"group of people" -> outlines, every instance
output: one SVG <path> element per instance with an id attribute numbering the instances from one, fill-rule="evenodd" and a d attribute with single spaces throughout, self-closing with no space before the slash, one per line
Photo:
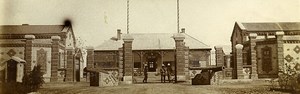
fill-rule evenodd
<path id="1" fill-rule="evenodd" d="M 171 79 L 172 69 L 169 63 L 168 63 L 166 67 L 163 63 L 162 66 L 162 68 L 160 70 L 161 79 L 161 83 L 165 82 L 164 83 L 167 81 L 166 80 L 166 75 L 168 77 L 168 81 L 171 82 Z M 144 67 L 144 78 L 143 83 L 147 83 L 148 73 L 147 74 L 148 70 L 148 66 L 146 64 Z"/>

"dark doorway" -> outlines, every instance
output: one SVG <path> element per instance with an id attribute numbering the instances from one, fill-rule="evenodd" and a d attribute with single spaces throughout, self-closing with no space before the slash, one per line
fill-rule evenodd
<path id="1" fill-rule="evenodd" d="M 149 61 L 148 64 L 148 71 L 151 72 L 156 72 L 157 65 L 156 62 L 152 61 Z"/>
<path id="2" fill-rule="evenodd" d="M 159 55 L 157 53 L 153 52 L 149 52 L 149 54 L 148 52 L 146 58 L 147 58 L 148 72 L 156 72 L 157 66 L 157 60 Z"/>
<path id="3" fill-rule="evenodd" d="M 75 62 L 75 75 L 74 73 L 75 77 L 75 81 L 78 82 L 80 81 L 80 59 L 76 59 Z"/>
<path id="4" fill-rule="evenodd" d="M 4 82 L 5 80 L 5 69 L 4 69 L 0 71 L 0 82 Z"/>
<path id="5" fill-rule="evenodd" d="M 7 82 L 16 82 L 17 70 L 17 63 L 19 62 L 15 62 L 17 61 L 10 59 L 12 60 L 9 60 L 5 63 L 7 63 Z"/>
<path id="6" fill-rule="evenodd" d="M 78 69 L 76 69 L 76 81 L 79 82 L 80 80 L 80 70 Z"/>

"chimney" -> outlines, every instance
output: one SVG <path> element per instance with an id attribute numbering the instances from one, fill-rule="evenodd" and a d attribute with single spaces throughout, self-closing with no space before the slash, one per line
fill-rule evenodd
<path id="1" fill-rule="evenodd" d="M 181 31 L 181 33 L 185 33 L 185 28 L 182 28 Z"/>
<path id="2" fill-rule="evenodd" d="M 117 40 L 121 40 L 121 36 L 122 32 L 121 34 L 121 29 L 117 29 Z"/>

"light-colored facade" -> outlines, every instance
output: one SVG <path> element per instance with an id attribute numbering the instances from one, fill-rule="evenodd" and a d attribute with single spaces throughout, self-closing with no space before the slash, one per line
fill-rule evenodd
<path id="1" fill-rule="evenodd" d="M 74 77 L 73 67 L 74 69 L 73 59 L 75 59 L 74 61 L 82 59 L 75 58 L 70 56 L 76 55 L 75 52 L 75 47 L 76 43 L 74 33 L 72 29 L 71 25 L 32 25 L 24 24 L 22 25 L 5 25 L 0 27 L 0 53 L 1 75 L 2 77 L 1 81 L 7 81 L 7 77 L 11 74 L 7 74 L 7 65 L 12 62 L 6 62 L 12 59 L 12 57 L 16 57 L 26 61 L 25 64 L 24 73 L 28 73 L 32 70 L 35 65 L 41 65 L 42 72 L 44 72 L 44 79 L 46 82 L 59 81 L 74 81 Z"/>

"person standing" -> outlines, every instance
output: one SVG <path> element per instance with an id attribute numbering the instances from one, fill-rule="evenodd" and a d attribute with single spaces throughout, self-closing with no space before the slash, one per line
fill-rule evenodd
<path id="1" fill-rule="evenodd" d="M 167 72 L 168 81 L 171 82 L 171 77 L 172 69 L 170 65 L 170 63 L 167 64 L 167 70 L 166 68 Z"/>
<path id="2" fill-rule="evenodd" d="M 161 77 L 161 83 L 164 82 L 165 83 L 166 70 L 165 69 L 164 64 L 162 64 L 162 68 L 160 69 Z"/>
<path id="3" fill-rule="evenodd" d="M 143 83 L 147 83 L 148 73 L 147 74 L 148 70 L 148 66 L 146 64 L 144 67 L 144 76 Z"/>

